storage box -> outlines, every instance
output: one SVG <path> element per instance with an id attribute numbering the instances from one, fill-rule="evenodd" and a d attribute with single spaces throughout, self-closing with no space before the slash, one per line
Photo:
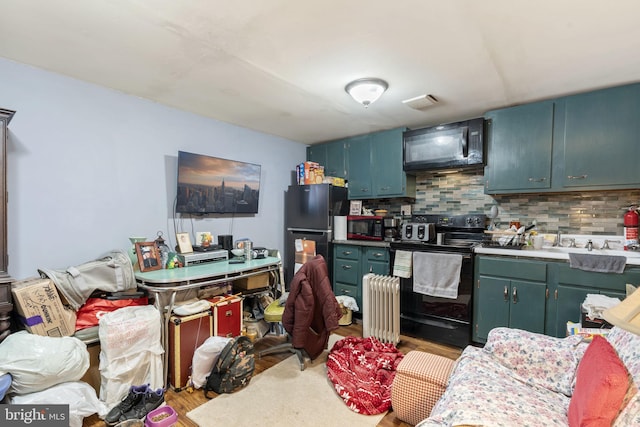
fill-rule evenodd
<path id="1" fill-rule="evenodd" d="M 265 288 L 269 286 L 269 273 L 261 273 L 256 275 L 242 278 L 238 279 L 233 282 L 233 287 L 244 290 L 251 290 L 256 289 Z"/>
<path id="2" fill-rule="evenodd" d="M 234 337 L 239 336 L 242 328 L 242 298 L 236 297 L 230 299 L 226 299 L 221 297 L 216 297 L 215 299 L 211 300 L 214 319 L 214 327 L 213 336 Z M 223 302 L 216 302 L 220 300 Z"/>
<path id="3" fill-rule="evenodd" d="M 583 328 L 611 329 L 614 326 L 609 323 L 603 319 L 593 319 L 587 316 L 587 314 L 585 310 L 581 308 L 581 318 L 580 322 Z"/>
<path id="4" fill-rule="evenodd" d="M 33 278 L 15 282 L 11 285 L 11 289 L 16 310 L 22 322 L 27 330 L 32 333 L 44 336 L 70 336 L 74 334 L 75 330 L 76 316 L 75 311 L 63 305 L 54 284 L 50 279 L 38 278 Z"/>
<path id="5" fill-rule="evenodd" d="M 191 374 L 192 360 L 196 349 L 203 344 L 206 339 L 213 335 L 214 327 L 214 318 L 211 310 L 188 316 L 171 316 L 169 324 L 169 384 L 178 392 L 188 385 L 188 381 Z"/>

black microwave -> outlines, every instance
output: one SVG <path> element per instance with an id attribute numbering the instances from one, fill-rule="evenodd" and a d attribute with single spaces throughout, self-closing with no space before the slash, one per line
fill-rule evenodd
<path id="1" fill-rule="evenodd" d="M 434 170 L 479 168 L 485 165 L 484 145 L 484 126 L 485 121 L 482 117 L 470 120 L 430 127 L 406 131 L 403 134 L 403 168 L 406 172 L 429 171 Z"/>
<path id="2" fill-rule="evenodd" d="M 384 218 L 380 216 L 347 216 L 347 239 L 360 240 L 368 240 L 381 241 L 384 237 L 383 220 Z"/>

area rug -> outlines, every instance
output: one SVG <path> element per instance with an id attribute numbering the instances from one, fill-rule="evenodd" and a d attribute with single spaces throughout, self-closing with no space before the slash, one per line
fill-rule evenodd
<path id="1" fill-rule="evenodd" d="M 369 427 L 376 426 L 386 414 L 372 415 L 361 415 L 351 411 L 337 394 L 327 377 L 326 368 L 327 350 L 312 362 L 307 361 L 305 370 L 301 371 L 295 354 L 254 377 L 247 387 L 231 394 L 223 394 L 187 413 L 187 417 L 202 427 L 236 426 L 241 427 L 254 425 L 271 426 L 304 426 Z M 332 334 L 329 341 L 329 348 L 343 336 Z"/>

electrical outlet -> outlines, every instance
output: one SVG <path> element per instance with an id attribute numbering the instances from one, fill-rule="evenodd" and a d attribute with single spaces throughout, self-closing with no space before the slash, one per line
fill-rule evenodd
<path id="1" fill-rule="evenodd" d="M 404 216 L 411 216 L 411 205 L 401 205 L 401 215 Z"/>

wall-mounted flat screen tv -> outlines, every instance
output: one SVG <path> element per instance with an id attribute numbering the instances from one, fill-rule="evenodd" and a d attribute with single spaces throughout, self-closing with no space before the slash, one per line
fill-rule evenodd
<path id="1" fill-rule="evenodd" d="M 198 154 L 178 151 L 178 168 L 176 212 L 188 214 L 225 214 L 230 213 L 253 214 L 258 213 L 258 206 L 261 172 L 261 165 Z"/>

